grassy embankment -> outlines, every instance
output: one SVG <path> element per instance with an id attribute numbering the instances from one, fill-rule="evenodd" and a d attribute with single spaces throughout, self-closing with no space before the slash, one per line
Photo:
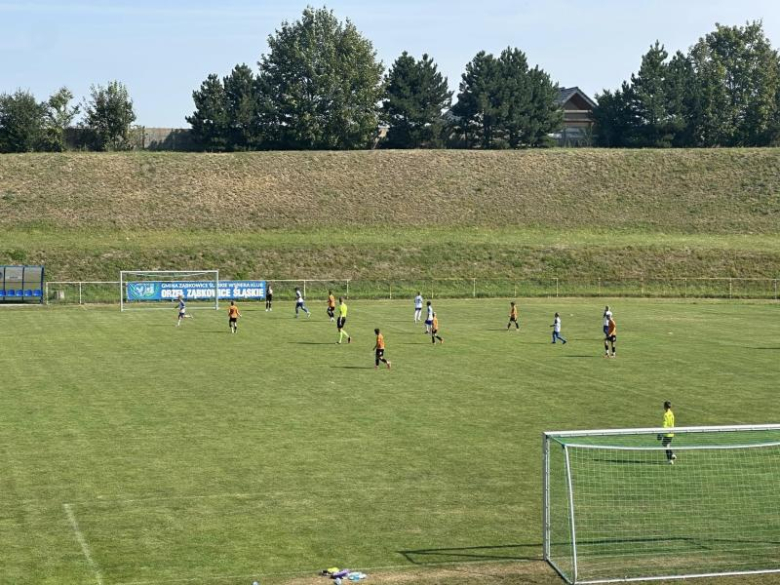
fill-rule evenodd
<path id="1" fill-rule="evenodd" d="M 396 151 L 329 153 L 249 153 L 225 155 L 162 153 L 3 155 L 0 160 L 0 263 L 46 263 L 50 279 L 114 279 L 121 268 L 193 269 L 217 266 L 226 277 L 396 279 L 491 277 L 513 279 L 550 278 L 615 279 L 629 277 L 738 277 L 777 278 L 780 268 L 780 150 L 723 150 L 703 151 L 638 151 L 560 150 L 526 152 Z"/>

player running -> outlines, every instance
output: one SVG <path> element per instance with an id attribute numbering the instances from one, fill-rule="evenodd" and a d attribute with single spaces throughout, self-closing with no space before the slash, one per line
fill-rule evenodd
<path id="1" fill-rule="evenodd" d="M 344 336 L 348 337 L 347 338 L 347 344 L 351 343 L 351 338 L 348 333 L 344 330 L 344 326 L 347 318 L 348 308 L 342 296 L 339 299 L 338 311 L 339 309 L 339 316 L 336 322 L 339 336 L 338 344 L 341 344 Z"/>
<path id="2" fill-rule="evenodd" d="M 301 310 L 305 312 L 308 318 L 310 318 L 311 313 L 305 305 L 304 297 L 300 289 L 296 287 L 295 292 L 296 298 L 295 313 L 296 320 L 299 316 L 299 311 Z"/>
<path id="3" fill-rule="evenodd" d="M 518 314 L 518 310 L 515 302 L 510 302 L 510 308 L 509 321 L 507 325 L 507 331 L 510 329 L 512 324 L 514 323 L 516 327 L 516 330 L 519 330 Z"/>
<path id="4" fill-rule="evenodd" d="M 272 311 L 273 292 L 272 285 L 268 283 L 265 300 L 266 301 L 265 306 L 265 311 L 267 312 Z"/>
<path id="5" fill-rule="evenodd" d="M 616 323 L 611 313 L 607 323 L 604 345 L 605 349 L 605 357 L 609 357 L 616 358 Z M 610 357 L 610 343 L 612 352 Z"/>
<path id="6" fill-rule="evenodd" d="M 431 335 L 432 343 L 435 344 L 437 339 L 443 345 L 443 340 L 438 334 L 439 328 L 439 324 L 437 316 L 434 311 L 432 318 L 431 331 Z"/>
<path id="7" fill-rule="evenodd" d="M 327 309 L 326 311 L 331 322 L 333 322 L 335 319 L 336 300 L 333 292 L 329 290 L 328 294 L 327 303 Z"/>
<path id="8" fill-rule="evenodd" d="M 553 328 L 552 337 L 552 344 L 555 344 L 557 340 L 561 340 L 564 345 L 568 342 L 561 336 L 561 319 L 559 313 L 556 312 L 554 318 L 554 323 L 550 326 Z"/>
<path id="9" fill-rule="evenodd" d="M 234 301 L 231 301 L 229 308 L 228 306 L 229 326 L 232 334 L 235 334 L 237 331 L 237 322 L 238 318 L 242 316 L 237 307 Z"/>
<path id="10" fill-rule="evenodd" d="M 425 333 L 430 335 L 432 326 L 434 313 L 431 301 L 427 301 L 426 305 L 427 307 L 427 313 L 425 323 Z"/>
<path id="11" fill-rule="evenodd" d="M 178 308 L 178 312 L 177 327 L 180 326 L 184 318 L 193 318 L 193 316 L 186 313 L 186 306 L 183 295 L 179 295 L 178 299 L 179 301 Z"/>
<path id="12" fill-rule="evenodd" d="M 376 335 L 376 340 L 374 349 L 375 353 L 375 369 L 378 369 L 380 362 L 386 363 L 387 369 L 391 369 L 391 362 L 387 360 L 384 356 L 385 350 L 385 344 L 383 335 L 381 333 L 379 328 L 376 328 L 374 331 Z"/>
<path id="13" fill-rule="evenodd" d="M 667 461 L 670 465 L 673 465 L 676 459 L 676 455 L 670 447 L 674 437 L 674 433 L 669 432 L 664 434 L 659 434 L 657 438 L 662 441 L 662 446 L 667 448 L 665 452 Z M 675 418 L 672 410 L 670 401 L 664 401 L 664 413 L 662 425 L 663 429 L 673 429 L 675 426 Z"/>
<path id="14" fill-rule="evenodd" d="M 420 291 L 419 290 L 414 300 L 414 305 L 415 309 L 414 314 L 414 322 L 416 323 L 422 320 L 422 315 L 423 303 L 424 301 Z"/>

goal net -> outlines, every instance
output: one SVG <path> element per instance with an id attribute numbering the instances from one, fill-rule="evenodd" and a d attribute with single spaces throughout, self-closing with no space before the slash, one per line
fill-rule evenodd
<path id="1" fill-rule="evenodd" d="M 206 270 L 202 271 L 120 271 L 120 311 L 126 311 L 136 309 L 170 308 L 171 304 L 178 301 L 180 296 L 185 300 L 188 309 L 219 309 L 219 272 L 215 270 Z"/>
<path id="2" fill-rule="evenodd" d="M 682 427 L 674 429 L 634 429 L 543 433 L 543 556 L 568 583 L 599 583 L 780 572 L 780 425 L 714 427 Z"/>

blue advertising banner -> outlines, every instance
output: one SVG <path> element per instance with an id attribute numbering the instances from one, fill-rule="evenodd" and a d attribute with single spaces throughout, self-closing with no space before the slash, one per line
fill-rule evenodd
<path id="1" fill-rule="evenodd" d="M 214 283 L 201 281 L 184 281 L 172 282 L 149 281 L 145 282 L 127 282 L 126 287 L 126 301 L 151 301 L 176 300 L 180 295 L 186 300 L 209 300 L 214 298 Z M 266 281 L 219 281 L 219 300 L 261 299 L 265 297 Z"/>

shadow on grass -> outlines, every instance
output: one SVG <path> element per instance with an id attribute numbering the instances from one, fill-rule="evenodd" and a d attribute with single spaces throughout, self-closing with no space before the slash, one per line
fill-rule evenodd
<path id="1" fill-rule="evenodd" d="M 755 347 L 751 349 L 758 350 L 769 350 L 780 351 L 780 347 Z"/>
<path id="2" fill-rule="evenodd" d="M 290 341 L 292 342 L 287 342 L 288 344 L 309 345 L 335 345 L 338 343 L 334 342 L 325 342 L 303 341 Z"/>
<path id="3" fill-rule="evenodd" d="M 363 370 L 366 369 L 374 369 L 374 367 L 372 366 L 351 366 L 347 365 L 345 366 L 331 366 L 331 368 L 338 369 Z"/>
<path id="4" fill-rule="evenodd" d="M 541 543 L 534 544 L 524 544 L 445 548 L 431 549 L 407 550 L 396 551 L 409 562 L 416 565 L 438 564 L 453 561 L 464 562 L 477 562 L 491 560 L 541 561 Z"/>
<path id="5" fill-rule="evenodd" d="M 559 356 L 557 357 L 565 358 L 569 358 L 584 359 L 588 358 L 589 359 L 593 358 L 594 359 L 600 357 L 596 355 L 562 355 L 564 356 Z"/>

